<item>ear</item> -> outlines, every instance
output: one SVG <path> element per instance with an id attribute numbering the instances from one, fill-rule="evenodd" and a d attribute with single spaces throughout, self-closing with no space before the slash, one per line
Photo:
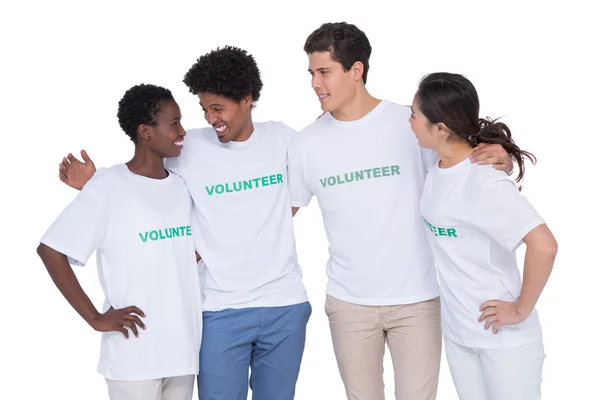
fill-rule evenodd
<path id="1" fill-rule="evenodd" d="M 245 109 L 247 109 L 251 108 L 253 101 L 252 95 L 250 94 L 249 94 L 242 99 L 242 103 Z"/>
<path id="2" fill-rule="evenodd" d="M 364 65 L 361 61 L 356 61 L 352 66 L 349 71 L 352 72 L 353 80 L 357 81 L 362 80 L 362 78 L 364 71 Z"/>
<path id="3" fill-rule="evenodd" d="M 435 130 L 436 128 L 435 134 L 440 137 L 449 135 L 450 132 L 448 128 L 444 123 L 440 122 L 435 125 Z"/>
<path id="4" fill-rule="evenodd" d="M 151 137 L 151 127 L 147 125 L 142 124 L 138 126 L 138 134 L 139 136 L 142 140 L 149 141 Z"/>

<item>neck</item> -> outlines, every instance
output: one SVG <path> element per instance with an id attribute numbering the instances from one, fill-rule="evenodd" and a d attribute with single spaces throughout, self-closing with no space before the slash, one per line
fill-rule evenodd
<path id="1" fill-rule="evenodd" d="M 164 158 L 161 157 L 155 154 L 149 149 L 141 149 L 137 145 L 135 151 L 133 158 L 128 162 L 126 164 L 132 173 L 146 177 L 156 179 L 162 179 L 167 178 L 168 174 L 164 167 Z"/>
<path id="2" fill-rule="evenodd" d="M 249 117 L 245 122 L 242 127 L 239 134 L 233 140 L 233 141 L 238 142 L 244 142 L 249 139 L 252 134 L 253 134 L 254 130 L 253 122 L 251 117 Z"/>
<path id="3" fill-rule="evenodd" d="M 364 85 L 360 85 L 358 89 L 350 100 L 349 100 L 338 109 L 331 112 L 332 116 L 339 121 L 354 121 L 362 118 L 373 110 L 382 101 L 370 95 Z"/>
<path id="4" fill-rule="evenodd" d="M 440 159 L 439 168 L 448 168 L 453 166 L 463 161 L 473 152 L 473 148 L 469 144 L 465 142 L 459 141 L 450 142 L 446 141 L 446 142 L 440 145 L 434 149 Z"/>

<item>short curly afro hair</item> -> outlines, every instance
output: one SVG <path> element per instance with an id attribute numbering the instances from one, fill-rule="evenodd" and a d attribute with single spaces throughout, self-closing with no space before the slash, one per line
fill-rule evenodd
<path id="1" fill-rule="evenodd" d="M 137 141 L 137 130 L 141 124 L 154 126 L 156 125 L 155 116 L 161 112 L 161 103 L 168 101 L 174 101 L 172 94 L 168 89 L 154 85 L 148 84 L 141 84 L 132 87 L 127 91 L 119 102 L 117 115 L 119 124 L 122 129 L 130 138 L 135 144 Z"/>
<path id="2" fill-rule="evenodd" d="M 222 48 L 218 48 L 200 57 L 185 75 L 183 81 L 193 95 L 206 92 L 225 97 L 239 102 L 250 93 L 254 102 L 258 101 L 263 84 L 260 75 L 255 59 L 244 50 L 229 45 Z"/>

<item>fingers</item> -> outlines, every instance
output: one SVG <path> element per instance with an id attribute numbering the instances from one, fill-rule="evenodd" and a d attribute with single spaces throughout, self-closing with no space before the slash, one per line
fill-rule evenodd
<path id="1" fill-rule="evenodd" d="M 486 318 L 485 329 L 487 331 L 491 324 L 497 321 L 498 321 L 498 316 L 494 314 Z"/>
<path id="2" fill-rule="evenodd" d="M 68 161 L 72 164 L 78 163 L 81 164 L 82 162 L 75 157 L 74 157 L 72 153 L 69 153 L 67 157 Z"/>
<path id="3" fill-rule="evenodd" d="M 124 328 L 125 326 L 130 328 L 134 334 L 135 337 L 139 337 L 137 327 L 134 321 L 126 319 L 124 319 L 121 323 Z"/>
<path id="4" fill-rule="evenodd" d="M 122 311 L 128 314 L 134 313 L 140 316 L 145 317 L 145 316 L 144 312 L 137 307 L 135 306 L 130 306 L 122 309 Z"/>
<path id="5" fill-rule="evenodd" d="M 118 331 L 122 333 L 125 337 L 127 340 L 129 337 L 129 335 L 128 330 L 121 326 L 117 326 L 119 327 L 116 327 L 116 331 Z"/>
<path id="6" fill-rule="evenodd" d="M 61 164 L 60 165 L 65 171 L 69 169 L 70 163 L 66 157 L 64 157 Z"/>
<path id="7" fill-rule="evenodd" d="M 481 322 L 487 318 L 496 314 L 496 312 L 497 312 L 495 307 L 489 307 L 483 312 L 482 313 L 478 319 L 478 322 Z"/>
<path id="8" fill-rule="evenodd" d="M 493 325 L 492 330 L 494 334 L 497 334 L 501 326 L 503 326 L 503 325 L 500 321 L 496 321 Z"/>
<path id="9" fill-rule="evenodd" d="M 502 160 L 505 153 L 506 153 L 502 146 L 498 144 L 480 144 L 476 147 L 475 147 L 470 157 L 472 163 L 489 164 L 497 163 L 497 160 Z M 491 162 L 490 159 L 495 159 L 495 162 Z"/>
<path id="10" fill-rule="evenodd" d="M 125 314 L 126 316 L 125 318 L 134 322 L 140 327 L 145 330 L 146 329 L 145 325 L 137 315 L 133 314 Z"/>
<path id="11" fill-rule="evenodd" d="M 67 183 L 68 179 L 67 178 L 62 172 L 59 172 L 59 178 L 63 183 Z"/>
<path id="12" fill-rule="evenodd" d="M 497 307 L 500 302 L 501 301 L 495 300 L 488 300 L 481 305 L 479 311 L 483 311 L 487 308 L 492 307 Z"/>

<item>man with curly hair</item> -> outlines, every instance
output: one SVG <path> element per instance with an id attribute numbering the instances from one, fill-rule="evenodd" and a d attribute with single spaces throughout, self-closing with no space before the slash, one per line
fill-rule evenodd
<path id="1" fill-rule="evenodd" d="M 188 130 L 185 147 L 180 156 L 167 160 L 166 167 L 183 178 L 194 201 L 193 225 L 195 246 L 202 258 L 199 264 L 203 289 L 204 312 L 202 346 L 198 379 L 198 393 L 201 400 L 231 400 L 246 399 L 249 382 L 254 400 L 293 400 L 305 343 L 306 327 L 312 311 L 302 280 L 302 274 L 296 255 L 291 208 L 287 186 L 287 148 L 294 130 L 279 122 L 253 122 L 252 109 L 260 97 L 262 82 L 256 62 L 250 54 L 238 48 L 227 46 L 201 56 L 185 75 L 184 82 L 191 93 L 197 95 L 209 128 Z M 62 181 L 74 187 L 81 186 L 94 172 L 93 162 L 85 155 L 85 165 L 70 156 L 61 169 Z"/>
<path id="2" fill-rule="evenodd" d="M 181 152 L 186 133 L 181 125 L 180 109 L 169 90 L 153 85 L 138 85 L 128 90 L 119 103 L 118 114 L 119 124 L 135 145 L 135 154 L 129 162 L 98 170 L 73 201 L 59 216 L 41 239 L 38 252 L 55 284 L 72 306 L 91 327 L 103 333 L 98 371 L 106 378 L 110 400 L 190 400 L 193 394 L 194 378 L 197 373 L 202 325 L 202 301 L 191 233 L 192 217 L 192 200 L 182 178 L 165 170 L 164 159 L 178 156 Z M 97 266 L 105 298 L 103 311 L 99 312 L 82 289 L 70 265 L 84 266 L 94 251 L 97 251 Z"/>

